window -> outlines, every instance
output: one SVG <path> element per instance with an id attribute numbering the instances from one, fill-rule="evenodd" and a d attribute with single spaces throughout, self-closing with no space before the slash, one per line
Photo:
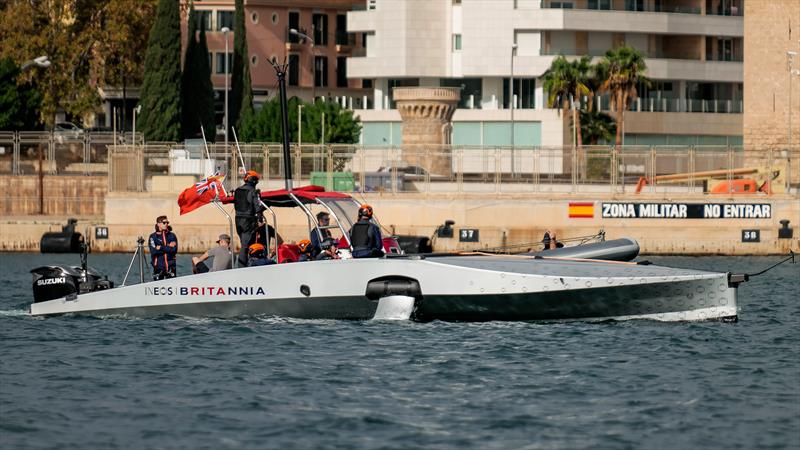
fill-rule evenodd
<path id="1" fill-rule="evenodd" d="M 551 8 L 562 9 L 571 9 L 573 8 L 573 4 L 570 0 L 570 2 L 564 1 L 553 1 L 551 4 Z"/>
<path id="2" fill-rule="evenodd" d="M 644 0 L 626 0 L 625 3 L 625 9 L 628 11 L 645 11 L 645 4 Z"/>
<path id="3" fill-rule="evenodd" d="M 462 44 L 461 40 L 462 38 L 461 34 L 453 34 L 453 49 L 454 51 L 458 51 L 462 49 Z"/>
<path id="4" fill-rule="evenodd" d="M 371 79 L 362 79 L 362 88 L 372 88 L 373 86 L 373 80 Z"/>
<path id="5" fill-rule="evenodd" d="M 298 12 L 289 12 L 288 19 L 288 29 L 300 30 L 299 21 L 300 17 Z M 288 33 L 288 43 L 299 43 L 300 41 L 299 36 Z"/>
<path id="6" fill-rule="evenodd" d="M 326 14 L 314 14 L 312 17 L 312 23 L 314 32 L 313 34 L 313 38 L 315 45 L 327 46 L 328 42 L 328 18 Z"/>
<path id="7" fill-rule="evenodd" d="M 531 78 L 514 78 L 514 94 L 517 96 L 515 109 L 531 109 L 535 107 L 534 99 L 535 97 L 535 79 Z M 511 103 L 508 89 L 510 78 L 503 78 L 503 102 L 504 108 L 510 108 Z"/>
<path id="8" fill-rule="evenodd" d="M 335 41 L 336 45 L 344 45 L 355 46 L 355 35 L 347 33 L 346 19 L 346 15 L 340 14 L 336 16 L 336 30 Z"/>
<path id="9" fill-rule="evenodd" d="M 611 10 L 611 0 L 588 0 L 588 9 L 607 10 Z"/>
<path id="10" fill-rule="evenodd" d="M 314 81 L 316 87 L 328 87 L 328 58 L 323 56 L 316 56 L 314 59 Z"/>
<path id="11" fill-rule="evenodd" d="M 259 20 L 259 16 L 257 12 L 252 12 L 250 16 L 251 20 L 252 23 L 257 24 Z"/>
<path id="12" fill-rule="evenodd" d="M 250 61 L 252 66 L 257 66 L 258 62 L 258 58 L 255 54 L 251 56 L 251 60 Z"/>
<path id="13" fill-rule="evenodd" d="M 367 10 L 376 10 L 377 8 L 377 0 L 368 0 Z"/>
<path id="14" fill-rule="evenodd" d="M 299 86 L 299 54 L 290 54 L 288 61 L 289 66 L 288 71 L 288 84 L 291 86 Z"/>
<path id="15" fill-rule="evenodd" d="M 214 54 L 216 55 L 215 62 L 215 74 L 226 74 L 225 52 L 219 52 Z M 232 52 L 228 53 L 227 64 L 227 73 L 230 74 L 232 70 L 233 54 Z"/>
<path id="16" fill-rule="evenodd" d="M 336 71 L 337 83 L 337 87 L 348 87 L 348 82 L 346 74 L 346 63 L 347 57 L 337 57 L 337 66 Z"/>
<path id="17" fill-rule="evenodd" d="M 207 32 L 212 30 L 211 11 L 205 10 L 195 10 L 195 14 L 197 15 L 198 25 L 198 29 L 202 29 L 204 28 Z"/>
<path id="18" fill-rule="evenodd" d="M 279 20 L 279 16 L 278 13 L 274 12 L 273 12 L 271 16 L 271 20 L 273 25 L 277 25 Z"/>
<path id="19" fill-rule="evenodd" d="M 226 27 L 232 31 L 234 31 L 234 11 L 217 11 L 217 30 L 221 31 L 222 29 Z"/>

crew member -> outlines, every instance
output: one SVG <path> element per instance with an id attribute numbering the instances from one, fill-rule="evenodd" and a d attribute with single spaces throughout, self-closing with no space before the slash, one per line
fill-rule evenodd
<path id="1" fill-rule="evenodd" d="M 338 250 L 338 245 L 336 240 L 331 237 L 324 240 L 320 245 L 321 249 L 321 253 L 316 256 L 316 260 L 327 260 L 340 259 L 337 252 Z"/>
<path id="2" fill-rule="evenodd" d="M 310 236 L 311 247 L 310 251 L 313 258 L 321 252 L 320 244 L 321 240 L 331 237 L 331 231 L 325 227 L 330 226 L 330 216 L 326 211 L 321 211 L 316 215 L 318 223 L 317 226 L 311 231 Z M 319 238 L 321 233 L 322 239 Z"/>
<path id="3" fill-rule="evenodd" d="M 153 270 L 153 280 L 161 280 L 167 278 L 172 278 L 176 276 L 176 256 L 178 249 L 178 245 L 177 238 L 169 224 L 167 217 L 162 215 L 156 219 L 155 230 L 149 237 L 149 248 L 152 258 L 151 262 Z"/>
<path id="4" fill-rule="evenodd" d="M 371 222 L 373 211 L 372 207 L 366 204 L 362 204 L 358 211 L 358 220 L 352 227 L 349 232 L 351 244 L 353 248 L 352 258 L 358 258 L 379 257 L 384 254 L 381 232 L 377 225 Z"/>
<path id="5" fill-rule="evenodd" d="M 266 248 L 261 243 L 255 243 L 250 246 L 248 251 L 249 255 L 247 266 L 261 266 L 275 264 L 273 260 L 267 257 Z"/>
<path id="6" fill-rule="evenodd" d="M 216 241 L 217 245 L 208 250 L 203 254 L 192 258 L 194 273 L 201 273 L 232 269 L 232 262 L 230 246 L 231 237 L 227 234 L 220 234 L 218 240 Z M 209 257 L 212 258 L 212 267 L 209 269 L 205 262 Z"/>
<path id="7" fill-rule="evenodd" d="M 557 242 L 556 233 L 550 230 L 547 230 L 544 235 L 542 242 L 544 247 L 543 250 L 548 250 L 553 249 L 560 248 L 564 246 L 561 242 Z"/>
<path id="8" fill-rule="evenodd" d="M 244 179 L 244 184 L 234 191 L 234 207 L 236 215 L 236 229 L 240 240 L 241 248 L 238 258 L 240 265 L 247 265 L 248 257 L 248 250 L 252 244 L 256 242 L 256 231 L 260 224 L 264 222 L 262 214 L 264 209 L 260 201 L 260 193 L 256 186 L 258 184 L 260 176 L 257 172 L 251 170 L 246 172 Z"/>
<path id="9" fill-rule="evenodd" d="M 311 254 L 311 241 L 307 239 L 303 239 L 298 242 L 298 246 L 300 254 L 298 258 L 298 262 L 311 261 L 315 258 Z"/>

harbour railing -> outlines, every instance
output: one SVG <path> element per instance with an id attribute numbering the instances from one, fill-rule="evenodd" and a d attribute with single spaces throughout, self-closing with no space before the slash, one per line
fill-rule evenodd
<path id="1" fill-rule="evenodd" d="M 396 147 L 303 144 L 291 146 L 295 185 L 318 184 L 338 191 L 379 194 L 383 196 L 428 195 L 605 194 L 641 194 L 665 198 L 674 195 L 707 196 L 716 184 L 737 177 L 753 178 L 759 185 L 771 177 L 773 192 L 782 192 L 790 174 L 796 196 L 800 182 L 800 144 L 790 152 L 786 149 L 754 151 L 738 146 L 540 146 L 536 147 L 403 145 Z M 39 214 L 60 215 L 64 214 L 103 215 L 105 192 L 150 192 L 177 193 L 205 176 L 217 171 L 226 174 L 226 188 L 231 189 L 240 184 L 243 169 L 254 169 L 262 173 L 262 190 L 283 188 L 283 150 L 278 143 L 249 143 L 241 145 L 244 168 L 234 145 L 209 144 L 208 148 L 200 141 L 143 143 L 129 134 L 95 133 L 76 136 L 32 132 L 0 133 L 0 186 L 8 193 L 0 206 L 3 216 Z M 746 175 L 725 171 L 752 168 Z"/>

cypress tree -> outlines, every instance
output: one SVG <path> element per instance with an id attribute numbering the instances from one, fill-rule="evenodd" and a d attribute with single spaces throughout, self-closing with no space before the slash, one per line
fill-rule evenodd
<path id="1" fill-rule="evenodd" d="M 192 3 L 188 14 L 187 39 L 187 43 L 184 58 L 183 71 L 181 81 L 181 125 L 184 138 L 192 138 L 199 134 L 200 118 L 196 116 L 198 110 L 196 101 L 197 75 L 197 19 L 193 5 Z"/>
<path id="2" fill-rule="evenodd" d="M 175 0 L 160 0 L 157 9 L 155 21 L 150 31 L 144 69 L 145 73 L 142 85 L 141 96 L 142 111 L 137 124 L 148 141 L 178 141 L 181 137 L 181 42 L 179 2 Z"/>
<path id="3" fill-rule="evenodd" d="M 216 135 L 215 122 L 215 113 L 214 90 L 211 78 L 211 67 L 209 57 L 204 23 L 201 18 L 200 25 L 200 36 L 198 44 L 195 50 L 197 89 L 197 112 L 202 122 L 206 137 L 209 142 L 215 142 Z"/>
<path id="4" fill-rule="evenodd" d="M 235 0 L 234 34 L 234 46 L 231 91 L 229 110 L 230 117 L 229 124 L 240 127 L 242 120 L 250 116 L 253 111 L 252 105 L 253 101 L 247 44 L 246 38 L 245 15 L 243 0 Z"/>

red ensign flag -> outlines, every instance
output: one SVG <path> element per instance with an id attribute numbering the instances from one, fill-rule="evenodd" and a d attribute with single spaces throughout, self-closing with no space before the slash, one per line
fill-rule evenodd
<path id="1" fill-rule="evenodd" d="M 178 197 L 178 204 L 180 208 L 180 216 L 211 202 L 217 195 L 224 196 L 225 192 L 221 182 L 224 180 L 224 175 L 217 172 L 215 174 L 197 182 L 192 186 L 184 190 Z"/>

